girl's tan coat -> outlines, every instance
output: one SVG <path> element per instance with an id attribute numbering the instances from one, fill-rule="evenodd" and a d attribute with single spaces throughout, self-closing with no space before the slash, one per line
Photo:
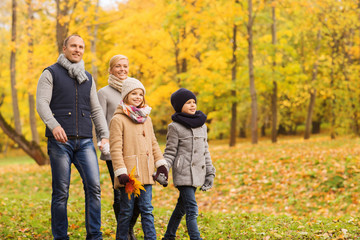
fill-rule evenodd
<path id="1" fill-rule="evenodd" d="M 118 178 L 116 177 L 124 173 L 129 174 L 134 167 L 136 167 L 135 176 L 142 184 L 155 184 L 152 175 L 154 173 L 156 168 L 166 163 L 164 159 L 155 136 L 151 119 L 149 116 L 143 124 L 139 123 L 135 123 L 126 115 L 124 113 L 120 105 L 116 110 L 110 124 L 110 151 L 115 177 L 115 189 L 124 186 L 119 184 Z"/>

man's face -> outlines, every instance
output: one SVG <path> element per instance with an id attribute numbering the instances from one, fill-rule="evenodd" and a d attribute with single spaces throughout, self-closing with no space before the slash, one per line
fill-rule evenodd
<path id="1" fill-rule="evenodd" d="M 80 62 L 84 53 L 85 44 L 84 43 L 83 39 L 77 36 L 72 36 L 68 41 L 66 46 L 63 47 L 63 52 L 66 58 L 70 61 L 74 63 Z"/>

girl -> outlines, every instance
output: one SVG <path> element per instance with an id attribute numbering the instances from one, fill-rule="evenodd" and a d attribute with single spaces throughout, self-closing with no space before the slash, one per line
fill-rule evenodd
<path id="1" fill-rule="evenodd" d="M 121 190 L 120 213 L 117 225 L 116 239 L 126 240 L 130 221 L 133 213 L 134 203 L 134 195 L 132 195 L 130 201 L 125 191 L 125 184 L 130 180 L 128 175 L 135 166 L 135 177 L 144 185 L 145 191 L 142 190 L 138 198 L 138 205 L 141 215 L 142 226 L 145 240 L 150 239 L 156 239 L 156 233 L 154 225 L 154 218 L 152 212 L 153 208 L 151 203 L 152 197 L 152 185 L 155 183 L 151 175 L 155 172 L 155 166 L 157 169 L 157 174 L 163 173 L 167 178 L 168 173 L 165 166 L 166 162 L 163 157 L 155 136 L 152 123 L 149 115 L 151 108 L 144 103 L 145 88 L 139 80 L 132 78 L 128 78 L 123 82 L 121 100 L 110 123 L 110 151 L 115 177 L 115 188 Z"/>
<path id="2" fill-rule="evenodd" d="M 175 240 L 176 236 L 176 232 L 183 216 L 186 214 L 186 223 L 189 236 L 191 240 L 201 239 L 197 224 L 198 208 L 195 196 L 195 192 L 197 187 L 204 191 L 208 190 L 212 187 L 215 174 L 215 168 L 213 167 L 208 148 L 207 137 L 207 128 L 205 124 L 207 116 L 200 111 L 197 111 L 197 104 L 196 96 L 190 91 L 184 88 L 181 88 L 171 95 L 171 103 L 176 112 L 172 117 L 173 122 L 168 125 L 167 141 L 164 156 L 167 163 L 167 171 L 173 166 L 173 181 L 175 186 L 179 191 L 179 198 L 168 224 L 166 233 L 163 240 Z"/>
<path id="3" fill-rule="evenodd" d="M 124 80 L 128 78 L 129 66 L 129 61 L 127 57 L 123 55 L 115 55 L 110 59 L 109 66 L 109 70 L 108 85 L 102 88 L 98 91 L 98 95 L 99 101 L 107 121 L 107 126 L 109 126 L 110 121 L 121 99 L 122 83 L 123 85 Z M 100 158 L 101 160 L 105 160 L 110 176 L 114 190 L 114 199 L 113 206 L 115 217 L 117 222 L 120 210 L 120 191 L 114 188 L 114 173 L 110 154 L 109 149 L 104 148 L 108 151 L 102 151 Z M 133 229 L 139 215 L 139 211 L 136 202 L 135 204 L 133 216 L 130 222 L 128 237 L 128 240 L 136 240 Z"/>

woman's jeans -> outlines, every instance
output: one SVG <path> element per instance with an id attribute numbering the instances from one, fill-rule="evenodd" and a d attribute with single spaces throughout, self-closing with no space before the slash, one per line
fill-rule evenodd
<path id="1" fill-rule="evenodd" d="M 198 210 L 197 201 L 196 203 L 195 194 L 196 188 L 189 186 L 178 186 L 179 196 L 177 204 L 172 214 L 168 224 L 166 233 L 165 234 L 164 239 L 175 239 L 177 230 L 183 216 L 186 214 L 186 224 L 189 236 L 191 240 L 197 240 L 201 239 L 197 224 Z"/>
<path id="2" fill-rule="evenodd" d="M 112 183 L 114 196 L 113 207 L 115 215 L 116 220 L 118 220 L 118 218 L 120 210 L 120 204 L 121 194 L 120 190 L 114 188 L 114 172 L 112 162 L 111 160 L 106 160 L 107 167 L 109 172 Z"/>
<path id="3" fill-rule="evenodd" d="M 141 215 L 141 219 L 142 227 L 144 234 L 144 240 L 156 240 L 156 233 L 154 223 L 154 217 L 152 213 L 153 207 L 151 203 L 152 199 L 152 185 L 145 185 L 144 187 L 146 191 L 141 190 L 141 192 L 138 198 L 138 205 Z M 125 191 L 125 187 L 120 187 L 121 194 L 120 213 L 117 225 L 116 236 L 116 240 L 127 240 L 128 233 L 130 221 L 133 215 L 134 203 L 135 201 L 134 194 L 131 195 L 131 199 L 129 201 L 128 195 Z"/>
<path id="4" fill-rule="evenodd" d="M 101 197 L 99 173 L 99 169 L 97 157 L 93 143 L 92 138 L 70 139 L 65 143 L 58 142 L 53 138 L 48 138 L 48 152 L 50 160 L 52 175 L 52 191 L 51 214 L 51 223 L 54 239 L 69 239 L 67 232 L 68 228 L 67 205 L 69 194 L 69 189 L 71 173 L 71 164 L 73 163 L 77 169 L 82 179 L 85 195 L 85 223 L 87 234 L 86 239 L 97 240 L 102 238 L 102 233 L 100 232 L 101 222 Z"/>

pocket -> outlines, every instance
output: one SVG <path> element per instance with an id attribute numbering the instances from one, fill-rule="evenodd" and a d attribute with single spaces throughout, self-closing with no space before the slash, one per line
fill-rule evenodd
<path id="1" fill-rule="evenodd" d="M 70 110 L 64 109 L 56 109 L 58 110 L 53 110 L 53 112 L 52 112 L 54 117 L 63 128 L 71 122 L 71 118 L 72 120 L 73 118 L 74 113 Z M 70 122 L 69 121 L 70 119 Z"/>
<path id="2" fill-rule="evenodd" d="M 83 109 L 81 109 L 81 113 L 80 113 L 82 118 L 83 118 L 84 121 L 81 122 L 84 122 L 88 129 L 90 127 L 92 129 L 91 113 L 90 111 Z"/>
<path id="3" fill-rule="evenodd" d="M 174 166 L 174 170 L 179 173 L 181 173 L 183 168 L 184 161 L 183 159 L 183 155 L 181 155 L 175 159 Z"/>
<path id="4" fill-rule="evenodd" d="M 138 170 L 139 172 L 138 165 L 138 157 L 136 155 L 132 155 L 130 156 L 124 156 L 124 162 L 128 172 L 129 174 L 133 169 L 135 166 L 136 168 L 134 175 L 135 177 L 139 177 Z"/>

